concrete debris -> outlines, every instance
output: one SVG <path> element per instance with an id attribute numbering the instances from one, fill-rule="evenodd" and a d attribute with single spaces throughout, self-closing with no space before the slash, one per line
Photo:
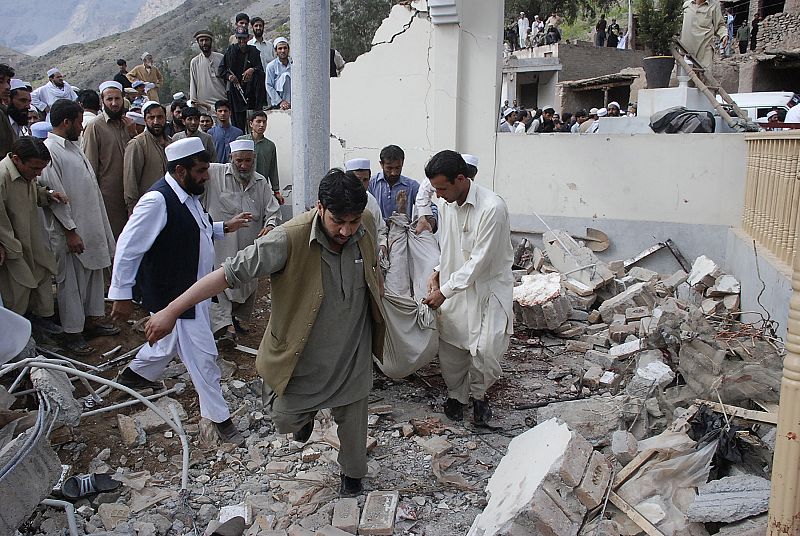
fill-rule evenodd
<path id="1" fill-rule="evenodd" d="M 610 323 L 614 314 L 620 314 L 625 315 L 628 308 L 643 307 L 648 307 L 652 308 L 655 304 L 656 298 L 653 292 L 653 288 L 650 284 L 642 282 L 637 282 L 622 292 L 603 302 L 598 309 L 604 322 Z"/>
<path id="2" fill-rule="evenodd" d="M 518 321 L 530 329 L 539 330 L 543 329 L 556 330 L 570 317 L 572 310 L 570 300 L 562 289 L 560 281 L 560 274 L 535 274 L 523 276 L 522 283 L 514 288 L 514 303 L 515 313 Z"/>
<path id="3" fill-rule="evenodd" d="M 740 476 L 730 476 L 709 482 L 698 489 L 698 494 L 686 513 L 688 520 L 698 522 L 719 522 L 728 523 L 740 520 L 766 512 L 769 506 L 770 488 L 770 481 L 764 478 L 752 475 L 742 475 Z"/>
<path id="4" fill-rule="evenodd" d="M 43 393 L 50 399 L 53 404 L 59 408 L 58 417 L 58 421 L 70 426 L 74 426 L 78 424 L 83 410 L 82 404 L 77 401 L 73 396 L 74 388 L 65 372 L 48 369 L 33 368 L 30 374 L 34 387 Z"/>
<path id="5" fill-rule="evenodd" d="M 638 441 L 632 433 L 622 430 L 618 430 L 613 432 L 611 440 L 611 451 L 617 460 L 624 466 L 631 462 L 638 452 Z"/>
<path id="6" fill-rule="evenodd" d="M 598 259 L 590 249 L 577 243 L 568 233 L 560 230 L 544 232 L 543 239 L 546 255 L 554 267 L 560 272 L 582 283 L 591 289 L 595 289 L 606 284 L 614 278 L 614 274 L 607 265 Z"/>
<path id="7" fill-rule="evenodd" d="M 351 534 L 357 534 L 360 516 L 360 510 L 357 499 L 353 498 L 342 498 L 335 503 L 333 511 L 332 526 L 338 529 Z"/>
<path id="8" fill-rule="evenodd" d="M 591 444 L 596 447 L 610 444 L 612 433 L 625 423 L 627 416 L 624 411 L 624 406 L 628 400 L 628 396 L 603 396 L 589 399 L 559 402 L 553 403 L 537 410 L 537 422 L 543 422 L 555 418 L 562 420 L 573 430 L 580 434 Z"/>
<path id="9" fill-rule="evenodd" d="M 131 512 L 130 508 L 123 504 L 111 503 L 109 504 L 101 504 L 98 510 L 98 514 L 105 529 L 110 531 L 116 529 L 118 525 L 127 521 L 130 516 Z"/>
<path id="10" fill-rule="evenodd" d="M 137 421 L 141 427 L 145 432 L 149 432 L 166 429 L 168 426 L 163 419 L 156 414 L 153 410 L 149 408 L 133 415 L 133 419 Z M 153 403 L 168 417 L 171 418 L 170 406 L 174 405 L 178 411 L 178 415 L 183 423 L 189 417 L 180 402 L 167 396 L 164 396 Z"/>
<path id="11" fill-rule="evenodd" d="M 358 529 L 358 534 L 375 536 L 384 535 L 392 535 L 394 531 L 395 515 L 399 500 L 399 493 L 396 491 L 373 491 L 368 494 L 365 502 Z"/>
<path id="12" fill-rule="evenodd" d="M 143 446 L 146 442 L 146 434 L 139 421 L 121 413 L 117 415 L 117 424 L 120 435 L 124 445 L 128 447 Z"/>
<path id="13" fill-rule="evenodd" d="M 687 278 L 687 283 L 692 286 L 702 284 L 706 287 L 713 286 L 717 278 L 720 274 L 720 270 L 718 266 L 715 262 L 704 255 L 702 255 L 696 259 L 692 265 L 691 270 Z"/>
<path id="14" fill-rule="evenodd" d="M 765 514 L 744 520 L 721 527 L 718 536 L 762 536 L 767 533 L 768 520 L 768 516 Z"/>

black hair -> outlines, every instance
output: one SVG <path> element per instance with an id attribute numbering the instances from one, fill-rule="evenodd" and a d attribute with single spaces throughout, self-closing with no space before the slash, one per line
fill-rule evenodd
<path id="1" fill-rule="evenodd" d="M 146 112 L 142 112 L 144 117 L 146 118 L 147 114 L 149 113 L 151 109 L 153 109 L 157 107 L 161 109 L 164 113 L 166 116 L 166 110 L 164 106 L 158 103 L 154 104 L 153 104 L 148 107 Z"/>
<path id="2" fill-rule="evenodd" d="M 570 121 L 573 116 L 573 114 L 569 112 L 564 112 L 561 116 L 561 118 L 562 122 L 566 123 Z"/>
<path id="3" fill-rule="evenodd" d="M 381 150 L 379 158 L 381 162 L 385 162 L 401 160 L 401 161 L 405 159 L 405 155 L 403 150 L 399 146 L 393 145 L 388 145 Z"/>
<path id="4" fill-rule="evenodd" d="M 33 159 L 40 159 L 47 162 L 51 160 L 50 152 L 42 140 L 31 136 L 22 136 L 12 143 L 11 154 L 19 157 L 24 162 Z"/>
<path id="5" fill-rule="evenodd" d="M 58 99 L 52 104 L 50 112 L 50 121 L 54 128 L 60 125 L 66 120 L 74 120 L 82 116 L 83 112 L 81 105 L 68 99 Z"/>
<path id="6" fill-rule="evenodd" d="M 581 109 L 577 111 L 574 114 L 576 118 L 584 117 L 588 117 L 588 113 L 586 109 Z"/>
<path id="7" fill-rule="evenodd" d="M 444 150 L 435 154 L 427 163 L 424 170 L 427 178 L 431 179 L 439 175 L 444 175 L 450 183 L 454 183 L 456 178 L 459 174 L 467 177 L 470 172 L 466 163 L 460 153 L 450 150 Z"/>
<path id="8" fill-rule="evenodd" d="M 258 22 L 260 22 L 263 24 L 265 24 L 265 22 L 261 17 L 257 16 L 250 20 L 250 24 L 253 25 Z"/>
<path id="9" fill-rule="evenodd" d="M 170 105 L 170 112 L 174 112 L 175 109 L 179 107 L 182 109 L 187 106 L 187 100 L 182 98 L 182 99 L 173 100 L 171 104 Z"/>
<path id="10" fill-rule="evenodd" d="M 242 20 L 247 20 L 249 24 L 250 20 L 249 16 L 245 13 L 238 13 L 235 18 L 235 22 L 237 23 Z"/>
<path id="11" fill-rule="evenodd" d="M 191 117 L 200 117 L 200 111 L 196 108 L 191 106 L 187 106 L 182 109 L 181 114 L 184 119 Z"/>
<path id="12" fill-rule="evenodd" d="M 268 119 L 266 113 L 262 110 L 255 110 L 250 113 L 248 120 L 248 122 L 251 121 L 257 117 L 262 117 L 266 120 Z"/>
<path id="13" fill-rule="evenodd" d="M 199 115 L 199 117 L 208 117 L 208 118 L 213 120 L 212 116 L 208 113 L 204 112 L 200 112 Z"/>
<path id="14" fill-rule="evenodd" d="M 127 65 L 127 63 L 125 59 L 118 59 L 116 62 L 117 65 L 120 66 Z"/>
<path id="15" fill-rule="evenodd" d="M 0 63 L 0 76 L 11 78 L 15 77 L 15 71 L 11 66 L 4 64 Z"/>
<path id="16" fill-rule="evenodd" d="M 217 100 L 214 104 L 214 107 L 215 111 L 220 109 L 222 107 L 226 107 L 230 110 L 231 110 L 231 106 L 229 101 L 226 99 L 219 99 L 221 100 Z"/>
<path id="17" fill-rule="evenodd" d="M 101 105 L 99 95 L 93 90 L 85 89 L 78 92 L 78 97 L 77 101 L 84 109 L 95 110 L 99 110 Z"/>
<path id="18" fill-rule="evenodd" d="M 333 168 L 327 172 L 320 182 L 318 194 L 318 199 L 322 206 L 337 216 L 342 216 L 362 213 L 365 209 L 367 202 L 367 196 L 366 191 L 361 181 L 352 172 L 348 173 L 339 168 Z"/>
<path id="19" fill-rule="evenodd" d="M 466 165 L 468 170 L 466 177 L 470 179 L 474 179 L 478 172 L 478 168 L 475 166 L 467 163 Z"/>
<path id="20" fill-rule="evenodd" d="M 556 113 L 554 109 L 551 107 L 547 107 L 542 110 L 542 113 L 549 113 L 554 115 Z"/>
<path id="21" fill-rule="evenodd" d="M 187 171 L 191 171 L 196 166 L 201 163 L 210 163 L 210 157 L 206 151 L 202 151 L 182 158 L 174 161 L 167 161 L 167 171 L 171 174 L 176 171 L 177 166 L 183 166 Z"/>

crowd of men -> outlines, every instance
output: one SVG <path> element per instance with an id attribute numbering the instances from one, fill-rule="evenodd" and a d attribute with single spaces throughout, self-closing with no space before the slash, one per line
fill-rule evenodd
<path id="1" fill-rule="evenodd" d="M 612 101 L 605 107 L 578 110 L 574 113 L 566 112 L 559 114 L 551 107 L 527 110 L 523 108 L 519 108 L 515 100 L 510 107 L 507 99 L 501 108 L 497 132 L 520 134 L 555 133 L 597 133 L 599 125 L 598 118 L 606 117 L 636 116 L 636 103 L 628 103 L 627 110 L 623 110 L 618 102 Z"/>
<path id="2" fill-rule="evenodd" d="M 382 300 L 383 258 L 392 255 L 386 228 L 393 213 L 407 214 L 416 233 L 437 233 L 441 251 L 439 266 L 428 277 L 424 304 L 438 312 L 441 371 L 448 391 L 442 411 L 453 420 L 461 420 L 470 401 L 475 425 L 486 426 L 493 415 L 486 394 L 501 374 L 500 362 L 512 332 L 512 252 L 508 211 L 502 198 L 474 182 L 479 159 L 445 149 L 430 158 L 421 183 L 403 174 L 405 151 L 392 144 L 379 153 L 379 169 L 364 157 L 347 161 L 343 169 L 333 168 L 321 179 L 316 208 L 282 223 L 276 144 L 267 138 L 268 108 L 291 109 L 291 64 L 287 39 L 265 40 L 262 19 L 240 14 L 225 54 L 212 51 L 213 35 L 205 30 L 194 34 L 201 52 L 191 60 L 189 97 L 180 91 L 166 104 L 158 100 L 163 78 L 148 52 L 130 72 L 124 59 L 98 90 L 71 88 L 57 67 L 48 71 L 48 83 L 35 90 L 6 65 L 0 67 L 0 306 L 31 320 L 34 336 L 58 346 L 64 353 L 79 358 L 91 355 L 96 337 L 116 335 L 138 307 L 151 317 L 144 328 L 148 341 L 116 379 L 132 389 L 163 389 L 162 374 L 173 357 L 183 360 L 198 395 L 201 416 L 213 423 L 222 441 L 243 445 L 220 386 L 219 349 L 236 347 L 238 335 L 249 330 L 260 278 L 270 277 L 271 312 L 255 364 L 265 383 L 264 399 L 277 429 L 304 443 L 310 437 L 318 409 L 330 408 L 339 430 L 342 495 L 358 494 L 366 471 L 367 402 L 373 376 L 373 359 L 381 360 L 385 329 Z M 332 71 L 341 69 L 332 50 Z M 108 318 L 105 300 L 114 302 Z"/>
<path id="3" fill-rule="evenodd" d="M 504 40 L 511 51 L 543 45 L 555 44 L 562 39 L 561 31 L 559 27 L 563 21 L 563 18 L 559 16 L 557 12 L 552 12 L 546 20 L 541 20 L 539 15 L 535 15 L 532 21 L 528 18 L 525 12 L 520 12 L 518 19 L 514 22 L 506 26 L 504 33 Z"/>

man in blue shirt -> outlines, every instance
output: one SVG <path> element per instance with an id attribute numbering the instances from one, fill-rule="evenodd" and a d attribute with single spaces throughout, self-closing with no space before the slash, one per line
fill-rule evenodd
<path id="1" fill-rule="evenodd" d="M 218 121 L 217 125 L 208 130 L 208 134 L 212 136 L 216 150 L 217 163 L 227 163 L 230 155 L 230 142 L 235 140 L 244 134 L 242 130 L 231 124 L 231 110 L 230 103 L 226 100 L 222 99 L 215 102 L 215 106 L 216 116 Z"/>
<path id="2" fill-rule="evenodd" d="M 420 184 L 415 180 L 402 175 L 402 170 L 405 156 L 403 150 L 395 145 L 390 145 L 383 148 L 380 153 L 380 163 L 382 171 L 377 173 L 370 181 L 368 190 L 378 201 L 384 219 L 388 220 L 394 212 L 406 213 L 410 221 L 413 217 L 412 211 L 415 205 L 415 201 Z M 438 211 L 435 205 L 432 206 L 433 217 L 425 216 L 429 221 L 431 228 L 435 230 Z"/>

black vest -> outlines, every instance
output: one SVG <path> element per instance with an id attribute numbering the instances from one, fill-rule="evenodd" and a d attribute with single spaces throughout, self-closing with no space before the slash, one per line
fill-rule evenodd
<path id="1" fill-rule="evenodd" d="M 182 203 L 168 182 L 163 177 L 151 187 L 149 191 L 159 191 L 166 201 L 167 223 L 143 258 L 138 271 L 136 280 L 141 292 L 143 305 L 150 312 L 159 312 L 197 281 L 201 231 L 188 207 Z M 193 307 L 181 314 L 180 319 L 195 319 L 195 308 Z"/>

